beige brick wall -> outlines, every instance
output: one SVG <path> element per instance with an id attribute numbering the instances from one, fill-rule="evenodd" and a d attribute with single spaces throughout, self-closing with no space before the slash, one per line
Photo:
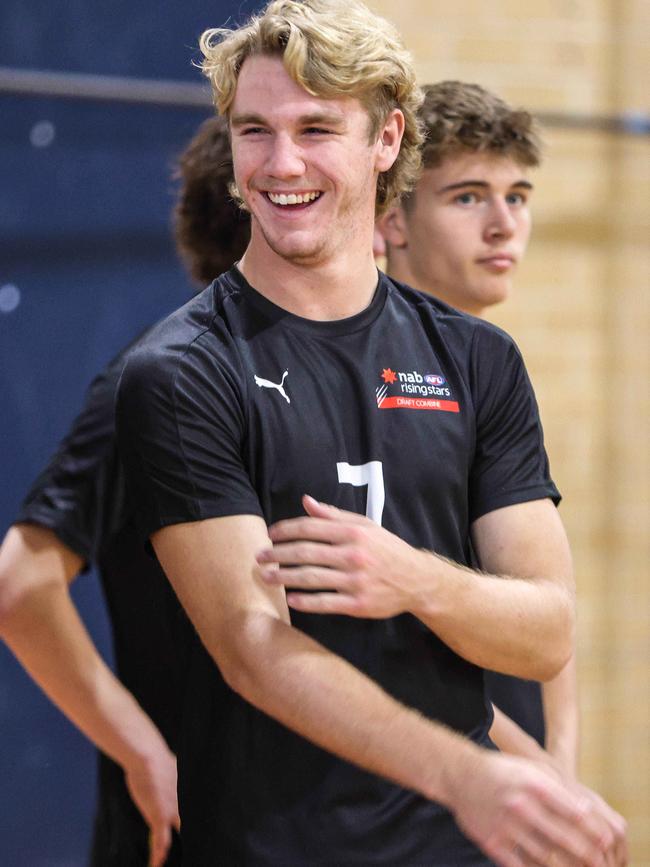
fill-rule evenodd
<path id="1" fill-rule="evenodd" d="M 650 511 L 649 390 L 650 278 L 650 149 L 648 139 L 552 129 L 545 132 L 546 160 L 535 179 L 534 228 L 529 255 L 519 274 L 515 297 L 491 317 L 518 338 L 539 397 L 554 475 L 566 498 L 561 509 L 574 550 L 579 599 L 579 669 L 582 722 L 581 775 L 629 818 L 634 867 L 650 866 Z M 476 81 L 533 110 L 600 114 L 650 110 L 647 94 L 650 5 L 646 0 L 473 0 L 370 0 L 371 7 L 397 23 L 414 55 L 422 83 L 447 78 Z"/>

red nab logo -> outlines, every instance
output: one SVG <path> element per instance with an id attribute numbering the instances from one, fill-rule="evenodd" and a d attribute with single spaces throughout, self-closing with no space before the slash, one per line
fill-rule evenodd
<path id="1" fill-rule="evenodd" d="M 439 374 L 421 374 L 415 370 L 410 372 L 396 371 L 389 367 L 383 369 L 380 377 L 383 381 L 376 389 L 376 397 L 378 409 L 397 409 L 430 410 L 459 413 L 459 403 L 451 399 L 452 395 L 444 377 Z"/>

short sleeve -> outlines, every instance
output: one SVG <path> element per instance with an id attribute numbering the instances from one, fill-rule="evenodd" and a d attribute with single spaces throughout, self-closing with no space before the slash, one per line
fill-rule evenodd
<path id="1" fill-rule="evenodd" d="M 118 441 L 128 480 L 129 489 L 135 501 L 141 532 L 147 537 L 163 526 L 237 514 L 263 514 L 245 465 L 246 417 L 242 378 L 235 352 L 228 357 L 228 339 L 205 331 L 182 350 L 159 343 L 135 352 L 125 368 L 118 391 L 117 412 Z"/>
<path id="2" fill-rule="evenodd" d="M 492 326 L 482 326 L 475 333 L 472 350 L 472 386 L 476 415 L 476 443 L 469 481 L 470 521 L 498 508 L 538 499 L 550 498 L 558 505 L 561 496 L 551 478 L 536 399 L 520 353 L 513 341 L 502 331 Z"/>
<path id="3" fill-rule="evenodd" d="M 119 528 L 125 519 L 125 483 L 117 455 L 115 437 L 114 405 L 117 386 L 124 362 L 123 352 L 92 382 L 87 392 L 82 409 L 55 453 L 34 483 L 22 504 L 16 519 L 16 523 L 30 523 L 52 530 L 60 540 L 88 563 L 95 561 L 105 543 Z"/>

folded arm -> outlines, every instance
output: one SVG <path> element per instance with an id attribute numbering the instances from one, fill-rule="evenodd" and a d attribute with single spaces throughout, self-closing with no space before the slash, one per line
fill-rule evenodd
<path id="1" fill-rule="evenodd" d="M 621 856 L 611 863 L 624 864 L 624 828 L 619 816 L 612 825 L 553 777 L 529 762 L 487 751 L 396 701 L 357 669 L 291 626 L 283 588 L 270 586 L 262 580 L 255 559 L 256 552 L 269 546 L 267 528 L 260 517 L 235 516 L 175 525 L 159 530 L 151 537 L 157 555 L 205 645 L 219 667 L 226 682 L 246 700 L 302 736 L 346 760 L 440 802 L 452 810 L 461 828 L 499 864 L 509 866 L 516 841 L 533 857 L 542 845 L 575 855 L 588 853 L 594 864 L 604 863 L 602 853 L 619 850 Z"/>
<path id="2" fill-rule="evenodd" d="M 289 606 L 314 613 L 333 613 L 364 617 L 387 617 L 410 611 L 460 655 L 483 667 L 541 681 L 553 677 L 567 661 L 572 650 L 574 617 L 571 560 L 566 537 L 557 512 L 550 500 L 540 500 L 499 509 L 478 519 L 472 527 L 474 545 L 485 572 L 474 571 L 426 551 L 416 549 L 364 517 L 304 498 L 308 517 L 280 522 L 269 530 L 274 547 L 265 549 L 258 558 L 265 582 L 289 587 Z M 302 589 L 327 591 L 301 594 Z"/>
<path id="3" fill-rule="evenodd" d="M 115 677 L 99 655 L 79 616 L 69 594 L 69 584 L 83 565 L 81 558 L 61 542 L 52 531 L 32 525 L 17 525 L 10 528 L 0 548 L 0 635 L 29 674 L 66 716 L 104 752 L 123 767 L 130 793 L 152 831 L 152 866 L 163 864 L 171 841 L 171 827 L 179 827 L 176 793 L 176 762 L 161 734 L 133 697 Z"/>

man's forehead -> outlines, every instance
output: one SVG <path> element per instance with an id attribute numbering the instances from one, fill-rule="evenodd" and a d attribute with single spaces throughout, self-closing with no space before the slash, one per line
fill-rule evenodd
<path id="1" fill-rule="evenodd" d="M 448 156 L 439 166 L 424 169 L 422 180 L 437 191 L 472 184 L 494 187 L 510 187 L 517 186 L 530 189 L 532 185 L 529 179 L 529 169 L 511 157 L 493 153 L 472 152 Z"/>
<path id="2" fill-rule="evenodd" d="M 241 123 L 241 118 L 253 114 L 257 120 L 276 118 L 295 118 L 337 122 L 342 122 L 353 112 L 362 109 L 358 100 L 346 96 L 327 98 L 311 94 L 291 78 L 279 56 L 255 55 L 245 60 L 239 75 L 230 114 L 232 124 Z"/>

